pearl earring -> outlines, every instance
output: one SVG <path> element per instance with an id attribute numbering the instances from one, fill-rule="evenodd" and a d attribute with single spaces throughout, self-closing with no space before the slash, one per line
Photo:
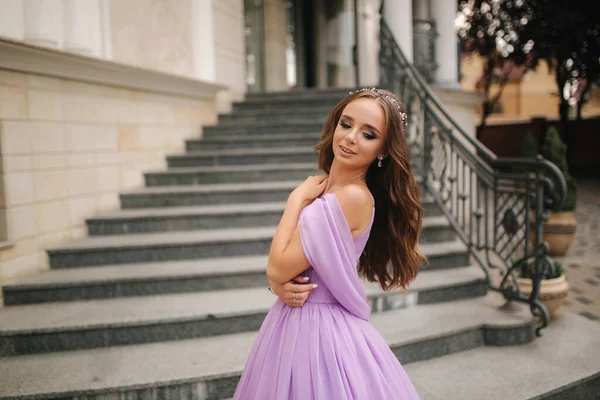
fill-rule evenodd
<path id="1" fill-rule="evenodd" d="M 381 168 L 382 166 L 382 159 L 384 158 L 379 158 L 378 167 Z"/>

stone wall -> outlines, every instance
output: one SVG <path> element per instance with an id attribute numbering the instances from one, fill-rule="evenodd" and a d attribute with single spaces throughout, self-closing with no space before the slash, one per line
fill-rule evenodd
<path id="1" fill-rule="evenodd" d="M 191 24 L 193 20 L 190 16 L 190 0 L 156 0 L 134 1 L 110 0 L 110 16 L 112 51 L 112 60 L 130 65 L 185 76 L 194 77 Z"/>
<path id="2" fill-rule="evenodd" d="M 21 73 L 0 69 L 0 228 L 1 240 L 8 241 L 13 244 L 0 250 L 0 286 L 14 279 L 46 269 L 48 265 L 45 249 L 86 235 L 85 218 L 119 207 L 119 191 L 143 186 L 143 171 L 164 168 L 165 154 L 183 151 L 185 138 L 198 137 L 201 133 L 201 126 L 216 121 L 216 97 L 193 98 L 98 84 L 84 83 L 63 78 L 52 78 L 30 73 Z"/>
<path id="3" fill-rule="evenodd" d="M 229 90 L 220 94 L 220 111 L 229 111 L 231 101 L 242 100 L 246 92 L 245 71 L 244 13 L 243 2 L 239 0 L 213 0 L 213 11 L 215 82 L 227 86 Z"/>

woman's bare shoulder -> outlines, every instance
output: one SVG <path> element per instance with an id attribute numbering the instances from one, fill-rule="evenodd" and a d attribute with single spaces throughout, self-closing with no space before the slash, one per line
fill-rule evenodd
<path id="1" fill-rule="evenodd" d="M 364 230 L 370 222 L 372 216 L 373 198 L 367 187 L 359 184 L 351 184 L 339 189 L 334 192 L 346 219 L 352 231 L 357 230 Z"/>

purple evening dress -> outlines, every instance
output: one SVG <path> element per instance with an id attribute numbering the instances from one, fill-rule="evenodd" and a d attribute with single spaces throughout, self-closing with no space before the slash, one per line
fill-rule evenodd
<path id="1" fill-rule="evenodd" d="M 304 209 L 300 215 L 302 248 L 311 266 L 303 275 L 311 277 L 310 282 L 319 284 L 302 307 L 290 307 L 279 299 L 274 304 L 263 322 L 236 390 L 234 399 L 247 400 L 342 400 L 346 399 L 365 400 L 399 399 L 410 400 L 419 398 L 409 378 L 385 341 L 369 321 L 371 311 L 356 268 L 358 260 L 366 244 L 373 221 L 361 236 L 354 239 L 335 195 L 329 192 Z"/>

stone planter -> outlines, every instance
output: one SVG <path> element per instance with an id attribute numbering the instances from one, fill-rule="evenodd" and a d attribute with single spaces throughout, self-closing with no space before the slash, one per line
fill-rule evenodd
<path id="1" fill-rule="evenodd" d="M 544 279 L 541 281 L 540 294 L 540 301 L 545 305 L 551 317 L 567 296 L 569 292 L 569 287 L 564 274 L 559 277 L 552 279 Z M 529 296 L 532 291 L 532 280 L 525 278 L 517 278 L 521 291 L 524 295 Z"/>
<path id="2" fill-rule="evenodd" d="M 576 230 L 576 219 L 573 211 L 563 211 L 561 212 L 553 212 L 551 213 L 548 221 L 543 223 L 543 240 L 547 242 L 549 246 L 549 255 L 554 256 L 561 256 L 565 254 L 571 245 L 574 239 Z M 534 242 L 535 214 L 533 210 L 530 214 L 531 227 L 530 234 L 530 238 L 532 243 Z"/>

